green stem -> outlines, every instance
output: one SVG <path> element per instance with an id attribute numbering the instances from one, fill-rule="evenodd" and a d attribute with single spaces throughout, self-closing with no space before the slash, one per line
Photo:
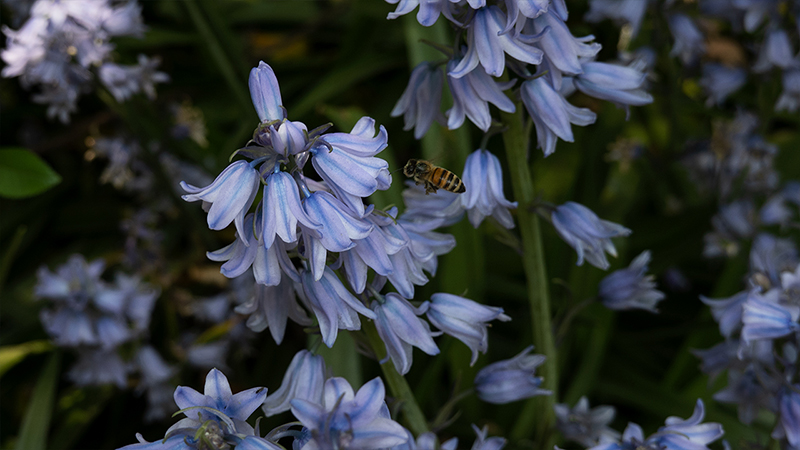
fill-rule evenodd
<path id="1" fill-rule="evenodd" d="M 547 360 L 542 369 L 544 380 L 542 387 L 552 391 L 553 395 L 535 397 L 529 400 L 511 432 L 512 439 L 523 439 L 535 425 L 537 448 L 553 448 L 554 436 L 552 432 L 555 421 L 554 409 L 555 400 L 558 396 L 558 367 L 551 323 L 551 316 L 547 273 L 545 268 L 544 253 L 538 216 L 527 207 L 534 201 L 534 190 L 527 159 L 528 145 L 522 113 L 522 104 L 517 104 L 517 113 L 502 113 L 503 122 L 508 128 L 503 134 L 507 158 L 515 198 L 519 205 L 517 212 L 523 250 L 523 265 L 526 277 L 532 324 L 533 340 L 537 352 L 546 356 Z"/>
<path id="2" fill-rule="evenodd" d="M 418 404 L 409 385 L 403 376 L 396 371 L 390 360 L 380 364 L 382 372 L 392 394 L 400 403 L 400 407 L 404 414 L 408 426 L 414 435 L 418 436 L 430 430 L 426 420 L 424 414 Z M 367 336 L 373 350 L 380 360 L 384 359 L 386 353 L 384 344 L 377 332 L 373 322 L 366 320 L 362 322 L 362 327 Z"/>
<path id="3" fill-rule="evenodd" d="M 244 82 L 238 78 L 234 71 L 233 66 L 208 22 L 203 15 L 195 0 L 188 0 L 183 2 L 191 19 L 207 46 L 211 56 L 229 87 L 239 103 L 248 111 L 252 107 L 250 99 L 244 88 Z"/>

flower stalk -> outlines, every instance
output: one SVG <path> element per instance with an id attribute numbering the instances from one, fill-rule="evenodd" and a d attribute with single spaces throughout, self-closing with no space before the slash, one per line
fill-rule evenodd
<path id="1" fill-rule="evenodd" d="M 517 214 L 522 241 L 523 255 L 523 265 L 527 281 L 528 296 L 531 313 L 533 340 L 537 353 L 545 355 L 547 359 L 542 366 L 543 388 L 552 391 L 553 395 L 536 397 L 529 399 L 512 431 L 511 439 L 519 439 L 525 437 L 529 430 L 535 426 L 535 438 L 538 448 L 553 448 L 553 435 L 552 430 L 555 423 L 554 405 L 558 395 L 558 386 L 557 361 L 552 330 L 548 282 L 545 265 L 539 219 L 528 207 L 534 200 L 534 191 L 527 159 L 528 149 L 526 131 L 522 117 L 523 108 L 518 104 L 515 113 L 502 113 L 503 122 L 507 127 L 503 136 L 515 200 L 520 204 Z"/>
<path id="2" fill-rule="evenodd" d="M 380 364 L 385 380 L 392 394 L 400 403 L 400 409 L 403 411 L 408 427 L 414 435 L 420 435 L 429 431 L 426 419 L 408 383 L 404 377 L 398 373 L 393 364 L 386 357 L 385 346 L 378 333 L 373 321 L 363 321 L 362 328 L 365 333 L 372 348 L 379 360 L 387 359 L 384 363 Z"/>

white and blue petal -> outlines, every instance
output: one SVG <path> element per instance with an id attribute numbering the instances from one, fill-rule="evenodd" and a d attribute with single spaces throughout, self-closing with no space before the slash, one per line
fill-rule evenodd
<path id="1" fill-rule="evenodd" d="M 271 67 L 262 61 L 260 61 L 258 67 L 251 69 L 249 80 L 249 85 L 252 102 L 262 123 L 264 123 L 276 120 L 281 120 L 285 118 L 278 81 Z"/>

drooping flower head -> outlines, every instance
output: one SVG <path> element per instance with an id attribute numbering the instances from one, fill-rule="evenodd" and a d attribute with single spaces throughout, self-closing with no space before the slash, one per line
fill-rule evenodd
<path id="1" fill-rule="evenodd" d="M 550 395 L 551 391 L 539 388 L 543 379 L 534 375 L 535 369 L 545 361 L 545 355 L 529 354 L 533 349 L 532 345 L 513 358 L 493 363 L 480 370 L 475 378 L 475 387 L 478 397 L 482 400 L 490 403 L 503 404 L 539 395 Z"/>
<path id="2" fill-rule="evenodd" d="M 610 266 L 605 254 L 606 252 L 616 257 L 616 250 L 610 238 L 620 236 L 628 236 L 632 231 L 615 223 L 599 219 L 597 215 L 588 208 L 575 202 L 568 202 L 556 208 L 552 215 L 552 222 L 556 230 L 567 243 L 576 250 L 578 257 L 577 265 L 582 265 L 585 258 L 589 263 L 604 270 Z"/>
<path id="3" fill-rule="evenodd" d="M 652 275 L 646 275 L 650 259 L 650 251 L 645 251 L 634 259 L 629 267 L 614 272 L 605 277 L 599 284 L 599 297 L 606 307 L 617 310 L 630 309 L 642 309 L 657 313 L 656 305 L 665 297 L 664 293 L 655 289 L 655 283 Z"/>

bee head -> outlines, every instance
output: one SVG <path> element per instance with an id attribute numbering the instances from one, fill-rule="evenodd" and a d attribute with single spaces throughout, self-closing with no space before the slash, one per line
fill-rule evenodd
<path id="1" fill-rule="evenodd" d="M 410 159 L 404 167 L 403 172 L 406 177 L 413 177 L 416 169 L 417 161 L 416 159 Z"/>

